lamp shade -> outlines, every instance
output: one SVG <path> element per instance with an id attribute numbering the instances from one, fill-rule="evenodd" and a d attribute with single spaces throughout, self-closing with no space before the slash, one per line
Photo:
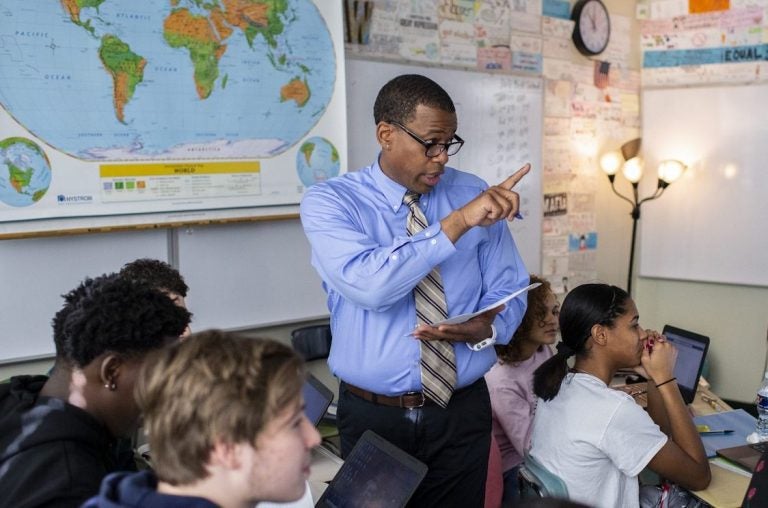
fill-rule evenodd
<path id="1" fill-rule="evenodd" d="M 637 156 L 630 159 L 625 162 L 622 168 L 622 172 L 625 178 L 629 181 L 634 184 L 638 183 L 642 177 L 643 171 L 643 161 L 641 157 Z"/>
<path id="2" fill-rule="evenodd" d="M 639 155 L 641 144 L 641 138 L 636 138 L 625 143 L 621 147 L 621 152 L 625 160 L 629 160 Z"/>
<path id="3" fill-rule="evenodd" d="M 658 178 L 668 184 L 670 184 L 677 180 L 682 174 L 686 168 L 685 164 L 677 160 L 663 160 L 658 167 Z"/>
<path id="4" fill-rule="evenodd" d="M 616 151 L 608 152 L 601 156 L 600 161 L 600 165 L 602 170 L 608 175 L 615 175 L 622 164 L 624 160 L 620 152 Z"/>

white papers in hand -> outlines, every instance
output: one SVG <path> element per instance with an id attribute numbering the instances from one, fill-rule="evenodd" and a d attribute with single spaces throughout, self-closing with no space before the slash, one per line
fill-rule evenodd
<path id="1" fill-rule="evenodd" d="M 520 289 L 511 294 L 506 296 L 491 304 L 475 312 L 464 314 L 446 319 L 445 320 L 433 323 L 431 326 L 436 327 L 442 325 L 446 325 L 459 324 L 467 321 L 481 314 L 504 304 L 523 293 L 539 286 L 542 283 L 533 283 L 528 286 Z"/>

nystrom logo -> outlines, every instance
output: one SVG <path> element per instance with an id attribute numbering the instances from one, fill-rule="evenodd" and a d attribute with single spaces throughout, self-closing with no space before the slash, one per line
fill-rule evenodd
<path id="1" fill-rule="evenodd" d="M 89 204 L 93 202 L 93 195 L 68 195 L 58 194 L 57 197 L 57 202 L 64 205 L 75 204 Z"/>

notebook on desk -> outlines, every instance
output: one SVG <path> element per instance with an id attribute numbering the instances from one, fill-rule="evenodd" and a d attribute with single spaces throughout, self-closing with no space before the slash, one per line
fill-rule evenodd
<path id="1" fill-rule="evenodd" d="M 709 338 L 705 336 L 666 324 L 662 332 L 666 339 L 675 346 L 678 352 L 673 376 L 677 378 L 677 383 L 683 399 L 686 404 L 691 404 L 695 397 L 702 370 L 704 366 L 709 345 Z M 647 404 L 647 382 L 622 385 L 615 388 L 630 394 L 644 408 Z"/>
<path id="2" fill-rule="evenodd" d="M 718 450 L 728 448 L 740 446 L 747 444 L 747 436 L 755 430 L 756 419 L 743 409 L 737 409 L 735 410 L 718 412 L 710 414 L 695 416 L 693 419 L 695 425 L 706 425 L 711 431 L 731 431 L 723 434 L 701 434 L 701 439 L 708 457 L 714 457 L 718 454 Z"/>
<path id="3" fill-rule="evenodd" d="M 369 430 L 362 435 L 340 469 L 317 502 L 316 507 L 331 508 L 376 506 L 382 508 L 400 508 L 405 506 L 426 474 L 427 466 L 405 452 Z"/>

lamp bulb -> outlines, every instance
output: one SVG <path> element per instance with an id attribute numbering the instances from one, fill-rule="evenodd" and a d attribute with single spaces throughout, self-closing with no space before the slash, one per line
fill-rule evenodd
<path id="1" fill-rule="evenodd" d="M 643 169 L 643 161 L 641 157 L 637 156 L 630 159 L 625 162 L 622 168 L 622 172 L 625 178 L 629 181 L 634 184 L 638 183 L 642 177 Z"/>
<path id="2" fill-rule="evenodd" d="M 658 178 L 668 184 L 670 184 L 677 180 L 682 174 L 686 168 L 685 164 L 677 160 L 663 160 L 658 167 Z"/>
<path id="3" fill-rule="evenodd" d="M 600 159 L 600 165 L 603 171 L 608 175 L 615 175 L 623 162 L 623 158 L 620 152 L 616 151 L 612 151 L 604 154 Z"/>

